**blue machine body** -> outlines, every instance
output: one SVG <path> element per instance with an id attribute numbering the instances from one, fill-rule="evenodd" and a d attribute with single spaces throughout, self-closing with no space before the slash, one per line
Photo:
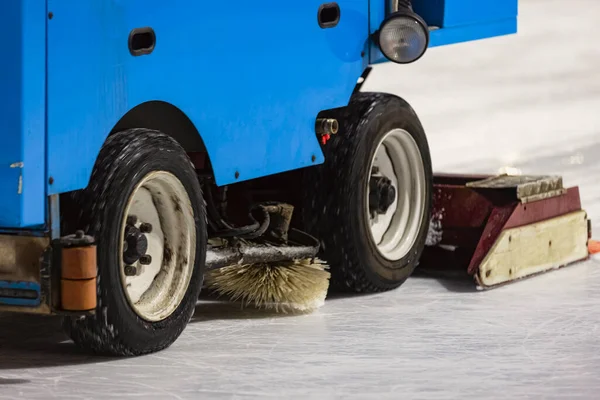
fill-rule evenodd
<path id="1" fill-rule="evenodd" d="M 370 38 L 386 15 L 384 0 L 338 0 L 340 18 L 338 26 L 322 29 L 317 22 L 317 12 L 324 1 L 281 2 L 277 0 L 220 2 L 199 0 L 23 0 L 3 2 L 0 17 L 0 41 L 4 53 L 0 69 L 0 87 L 3 93 L 0 121 L 4 141 L 0 149 L 0 228 L 7 229 L 49 230 L 49 196 L 86 187 L 98 154 L 107 136 L 128 112 L 148 102 L 165 102 L 181 111 L 197 129 L 210 160 L 218 186 L 322 163 L 323 155 L 314 130 L 318 112 L 347 105 L 359 77 L 368 66 L 384 60 Z M 414 7 L 434 29 L 431 33 L 431 47 L 502 35 L 516 32 L 517 0 L 414 0 Z M 132 56 L 127 45 L 132 29 L 151 27 L 157 36 L 155 49 L 150 55 Z"/>

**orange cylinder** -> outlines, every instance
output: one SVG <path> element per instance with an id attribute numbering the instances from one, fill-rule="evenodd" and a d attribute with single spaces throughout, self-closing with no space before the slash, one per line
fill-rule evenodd
<path id="1" fill-rule="evenodd" d="M 77 280 L 80 279 L 91 279 L 97 276 L 96 246 L 87 246 L 83 247 L 62 248 L 62 262 L 61 275 L 63 279 Z"/>
<path id="2" fill-rule="evenodd" d="M 97 304 L 96 278 L 84 280 L 75 280 L 61 279 L 61 308 L 66 311 L 86 311 L 95 309 Z"/>
<path id="3" fill-rule="evenodd" d="M 97 278 L 97 269 L 96 246 L 90 246 L 62 248 L 61 277 L 61 308 L 66 311 L 87 311 L 95 309 L 97 304 L 97 290 L 96 286 Z"/>

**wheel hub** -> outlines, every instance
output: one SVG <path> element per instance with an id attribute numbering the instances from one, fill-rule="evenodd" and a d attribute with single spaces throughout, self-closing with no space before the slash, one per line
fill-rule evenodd
<path id="1" fill-rule="evenodd" d="M 140 231 L 135 225 L 127 224 L 125 231 L 125 235 L 123 260 L 126 265 L 130 265 L 136 263 L 142 256 L 146 255 L 148 248 L 148 240 L 145 234 Z"/>
<path id="2" fill-rule="evenodd" d="M 373 214 L 385 214 L 396 198 L 396 191 L 390 179 L 386 177 L 373 176 L 370 181 L 369 203 L 370 213 Z"/>
<path id="3" fill-rule="evenodd" d="M 393 129 L 384 135 L 377 146 L 372 158 L 370 167 L 371 175 L 366 188 L 369 192 L 365 209 L 365 213 L 369 215 L 370 229 L 370 236 L 380 254 L 385 258 L 391 261 L 401 260 L 410 250 L 419 234 L 425 205 L 426 185 L 425 170 L 419 148 L 416 142 L 408 132 L 402 129 Z"/>
<path id="4" fill-rule="evenodd" d="M 194 257 L 196 250 L 196 227 L 192 205 L 186 189 L 176 175 L 163 171 L 154 171 L 145 176 L 138 184 L 130 196 L 124 212 L 125 216 L 122 221 L 120 254 L 121 258 L 121 282 L 129 303 L 138 316 L 147 321 L 159 321 L 170 315 L 178 306 L 184 297 L 189 283 L 194 271 Z"/>

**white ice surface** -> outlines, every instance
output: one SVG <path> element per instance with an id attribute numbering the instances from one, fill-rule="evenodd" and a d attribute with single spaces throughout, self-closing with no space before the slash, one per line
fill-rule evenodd
<path id="1" fill-rule="evenodd" d="M 290 398 L 301 399 L 600 399 L 600 267 L 598 259 L 489 292 L 472 292 L 469 282 L 412 278 L 399 290 L 379 295 L 330 299 L 318 313 L 300 317 L 267 317 L 223 303 L 201 303 L 193 320 L 178 342 L 165 352 L 141 358 L 120 360 L 100 359 L 79 354 L 60 332 L 57 320 L 37 317 L 0 315 L 0 399 L 89 399 L 93 398 L 194 399 Z M 580 185 L 584 204 L 596 225 L 600 224 L 600 185 L 596 175 L 600 170 L 600 51 L 593 34 L 600 19 L 599 0 L 522 0 L 520 35 L 433 50 L 414 66 L 379 66 L 375 79 L 368 82 L 368 87 L 397 92 L 413 104 L 428 131 L 436 171 L 493 172 L 504 165 L 520 168 L 526 173 L 556 173 L 564 175 L 566 185 Z"/>

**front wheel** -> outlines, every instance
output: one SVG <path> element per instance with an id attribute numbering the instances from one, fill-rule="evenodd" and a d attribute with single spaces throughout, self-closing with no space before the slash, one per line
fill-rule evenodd
<path id="1" fill-rule="evenodd" d="M 309 231 L 321 239 L 324 259 L 331 265 L 332 287 L 355 292 L 375 292 L 392 289 L 401 285 L 415 269 L 424 247 L 428 230 L 433 182 L 429 148 L 423 128 L 411 107 L 400 98 L 385 94 L 360 93 L 340 115 L 340 131 L 325 147 L 325 163 L 319 167 L 308 169 L 304 176 L 305 199 L 304 206 L 305 223 Z"/>
<path id="2" fill-rule="evenodd" d="M 63 218 L 70 231 L 80 228 L 96 238 L 98 257 L 97 309 L 95 315 L 82 318 L 67 318 L 64 325 L 68 333 L 77 345 L 93 352 L 121 356 L 145 354 L 161 350 L 169 346 L 178 338 L 193 315 L 202 284 L 206 252 L 206 224 L 204 203 L 198 179 L 193 166 L 184 150 L 169 136 L 150 130 L 134 129 L 115 134 L 108 139 L 99 156 L 88 187 L 65 198 L 65 212 L 77 210 L 75 219 Z"/>

